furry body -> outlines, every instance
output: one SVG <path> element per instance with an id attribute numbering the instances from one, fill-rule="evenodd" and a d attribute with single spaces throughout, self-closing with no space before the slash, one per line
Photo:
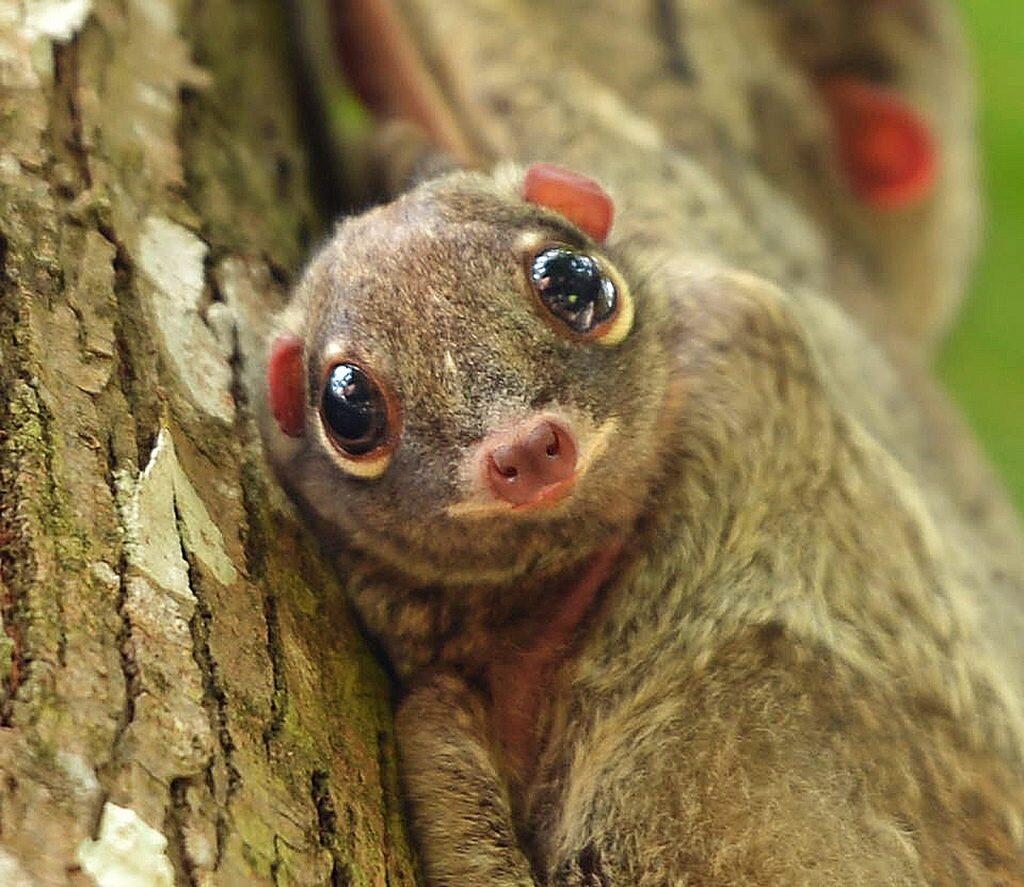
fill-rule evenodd
<path id="1" fill-rule="evenodd" d="M 722 85 L 714 102 L 693 85 L 643 91 L 626 63 L 594 77 L 588 53 L 550 63 L 519 19 L 481 1 L 469 5 L 480 28 L 456 29 L 460 3 L 411 9 L 417 35 L 472 136 L 493 155 L 566 162 L 606 184 L 620 211 L 607 245 L 592 245 L 561 218 L 520 200 L 522 169 L 506 165 L 493 174 L 456 173 L 424 184 L 396 202 L 345 222 L 312 264 L 279 326 L 306 342 L 308 420 L 306 436 L 290 441 L 265 422 L 268 451 L 286 486 L 337 552 L 358 614 L 386 652 L 404 692 L 397 726 L 413 825 L 430 885 L 920 884 L 1024 883 L 1024 659 L 1024 545 L 1018 520 L 956 417 L 926 376 L 924 354 L 959 294 L 972 229 L 971 178 L 955 178 L 967 136 L 957 115 L 936 118 L 949 172 L 931 200 L 906 215 L 876 221 L 837 189 L 833 169 L 803 175 L 757 126 L 747 132 L 758 150 L 737 153 L 726 123 L 739 98 Z M 597 447 L 570 498 L 549 513 L 466 516 L 457 507 L 478 495 L 467 469 L 480 438 L 535 413 L 561 417 Z M 637 307 L 634 328 L 621 344 L 605 349 L 559 338 L 524 295 L 516 243 L 536 232 L 601 252 L 628 282 Z M 372 481 L 347 477 L 316 430 L 322 360 L 333 350 L 364 360 L 389 380 L 401 405 L 401 439 L 386 473 Z M 863 5 L 876 58 L 893 53 L 915 84 L 957 49 L 944 7 L 923 2 L 892 7 L 881 1 Z M 753 16 L 774 16 L 781 36 L 751 54 L 772 95 L 810 94 L 810 67 L 785 27 L 797 6 L 825 27 L 848 3 L 728 4 L 702 21 L 736 40 Z M 618 59 L 642 32 L 587 21 L 578 45 Z M 806 99 L 807 142 L 826 159 L 818 106 Z M 921 39 L 886 44 L 888 15 Z M 919 269 L 910 261 L 941 247 L 956 255 Z M 625 4 L 608 3 L 607 16 L 626 19 Z M 691 123 L 672 123 L 688 101 Z"/>

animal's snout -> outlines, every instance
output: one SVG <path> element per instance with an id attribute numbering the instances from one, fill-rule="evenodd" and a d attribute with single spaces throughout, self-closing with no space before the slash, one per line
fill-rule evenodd
<path id="1" fill-rule="evenodd" d="M 570 485 L 576 471 L 578 453 L 575 437 L 567 427 L 556 421 L 546 419 L 524 425 L 507 432 L 496 434 L 484 442 L 484 471 L 487 486 L 497 498 L 518 507 L 525 508 L 554 503 Z"/>

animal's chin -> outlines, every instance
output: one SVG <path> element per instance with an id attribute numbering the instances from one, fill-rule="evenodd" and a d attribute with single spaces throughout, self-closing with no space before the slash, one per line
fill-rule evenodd
<path id="1" fill-rule="evenodd" d="M 522 579 L 536 580 L 546 575 L 558 575 L 593 556 L 610 538 L 620 538 L 632 529 L 646 502 L 645 486 L 639 483 L 628 493 L 588 484 L 588 478 L 569 478 L 565 484 L 554 485 L 542 496 L 523 505 L 505 505 L 490 513 L 439 519 L 445 530 L 428 538 L 409 539 L 408 544 L 397 546 L 397 558 L 408 563 L 415 559 L 405 571 L 417 576 L 432 575 L 432 580 L 447 584 L 486 583 L 509 584 Z"/>
<path id="2" fill-rule="evenodd" d="M 506 520 L 494 519 L 489 526 L 469 525 L 431 534 L 426 526 L 420 533 L 385 538 L 363 531 L 354 535 L 356 544 L 387 566 L 407 576 L 417 584 L 465 585 L 469 584 L 508 585 L 527 578 L 534 580 L 547 574 L 558 574 L 590 554 L 606 533 L 572 533 L 565 522 L 539 521 L 526 523 L 519 517 Z M 593 546 L 580 542 L 589 537 L 593 539 Z"/>

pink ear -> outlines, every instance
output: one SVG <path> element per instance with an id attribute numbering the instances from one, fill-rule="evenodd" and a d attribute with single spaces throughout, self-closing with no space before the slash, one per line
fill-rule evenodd
<path id="1" fill-rule="evenodd" d="M 606 238 L 612 226 L 614 211 L 613 200 L 596 181 L 567 169 L 546 163 L 537 163 L 529 167 L 525 176 L 523 194 L 526 201 L 551 209 L 563 215 L 595 240 L 602 241 Z"/>
<path id="2" fill-rule="evenodd" d="M 305 422 L 304 413 L 303 340 L 293 335 L 281 335 L 272 343 L 267 372 L 271 411 L 282 432 L 291 437 L 303 437 Z"/>
<path id="3" fill-rule="evenodd" d="M 823 92 L 832 116 L 839 155 L 851 187 L 860 199 L 877 209 L 888 210 L 900 209 L 925 198 L 934 186 L 937 170 L 937 152 L 931 132 L 918 113 L 901 98 L 882 87 L 850 77 L 839 77 L 824 83 Z"/>

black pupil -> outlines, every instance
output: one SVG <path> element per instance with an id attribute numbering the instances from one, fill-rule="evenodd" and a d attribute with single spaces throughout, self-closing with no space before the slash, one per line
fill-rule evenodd
<path id="1" fill-rule="evenodd" d="M 380 444 L 384 436 L 385 410 L 382 398 L 376 386 L 362 370 L 352 364 L 339 364 L 332 369 L 328 378 L 322 401 L 322 412 L 323 418 L 334 440 L 350 455 L 361 455 L 369 452 Z"/>
<path id="2" fill-rule="evenodd" d="M 552 247 L 536 255 L 531 268 L 532 281 L 545 305 L 577 333 L 586 333 L 614 313 L 616 302 L 616 288 L 602 271 L 599 264 L 592 257 L 561 247 Z"/>

